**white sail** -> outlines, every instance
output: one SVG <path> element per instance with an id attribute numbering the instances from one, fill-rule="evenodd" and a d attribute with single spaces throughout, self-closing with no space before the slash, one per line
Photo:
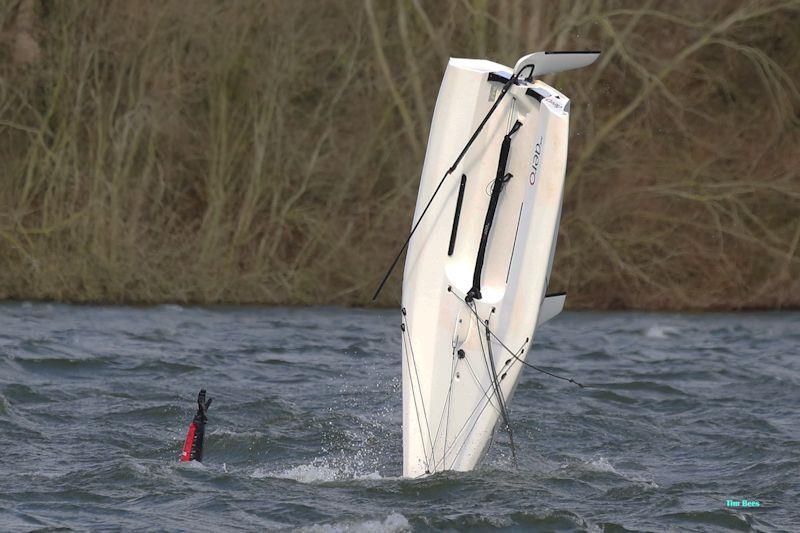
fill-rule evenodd
<path id="1" fill-rule="evenodd" d="M 508 67 L 487 60 L 450 59 L 438 96 L 420 184 L 414 221 L 420 223 L 409 243 L 404 272 L 402 301 L 403 373 L 403 474 L 411 478 L 443 470 L 470 470 L 482 459 L 516 385 L 537 325 L 560 313 L 565 298 L 558 294 L 543 304 L 552 265 L 562 203 L 568 139 L 569 99 L 542 81 L 525 82 L 525 71 L 516 83 L 506 83 L 514 72 Z M 506 86 L 509 90 L 450 176 L 434 194 L 441 180 Z M 543 73 L 585 65 L 598 54 L 581 53 L 581 57 L 548 57 Z M 532 54 L 521 59 L 518 68 L 537 74 L 534 62 L 545 55 Z M 419 219 L 432 197 L 427 213 Z"/>

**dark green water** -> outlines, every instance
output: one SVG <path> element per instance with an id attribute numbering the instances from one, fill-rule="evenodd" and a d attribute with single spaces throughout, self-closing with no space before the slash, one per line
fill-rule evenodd
<path id="1" fill-rule="evenodd" d="M 220 531 L 227 530 L 386 531 L 427 530 L 657 531 L 800 530 L 800 313 L 687 315 L 626 313 L 567 313 L 539 330 L 534 360 L 549 370 L 573 376 L 591 387 L 583 389 L 526 370 L 511 408 L 520 465 L 512 467 L 505 437 L 500 436 L 481 469 L 471 473 L 451 473 L 414 481 L 401 479 L 400 345 L 398 312 L 321 308 L 273 309 L 75 307 L 44 304 L 0 304 L 0 531 L 75 529 Z M 177 463 L 196 392 L 204 386 L 213 397 L 203 465 Z M 760 508 L 726 509 L 727 499 L 760 501 Z"/>

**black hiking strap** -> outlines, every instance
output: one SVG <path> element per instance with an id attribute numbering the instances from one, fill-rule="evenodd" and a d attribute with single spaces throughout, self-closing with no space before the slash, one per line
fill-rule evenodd
<path id="1" fill-rule="evenodd" d="M 481 299 L 481 279 L 487 245 L 490 232 L 496 212 L 500 194 L 503 188 L 512 176 L 506 173 L 506 167 L 510 149 L 512 136 L 523 125 L 518 119 L 510 130 L 505 136 L 502 143 L 496 176 L 494 182 L 489 204 L 484 223 L 473 275 L 473 284 L 466 297 L 467 301 L 474 299 Z"/>
<path id="2" fill-rule="evenodd" d="M 371 300 L 375 301 L 386 283 L 419 225 L 447 177 L 454 172 L 459 164 L 505 96 L 508 92 L 512 84 L 517 83 L 517 75 L 512 75 L 505 83 L 499 95 L 469 139 L 466 144 L 449 169 L 445 172 L 416 222 L 414 223 L 411 231 L 400 248 L 395 258 L 389 267 L 374 294 Z"/>
<path id="3" fill-rule="evenodd" d="M 454 216 L 448 250 L 448 256 L 452 256 L 453 254 L 457 235 L 458 227 L 465 189 L 467 177 L 464 173 L 461 179 Z"/>

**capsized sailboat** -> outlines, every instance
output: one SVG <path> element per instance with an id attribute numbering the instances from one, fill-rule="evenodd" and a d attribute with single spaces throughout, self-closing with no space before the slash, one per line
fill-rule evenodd
<path id="1" fill-rule="evenodd" d="M 450 59 L 435 107 L 406 259 L 402 289 L 403 476 L 416 477 L 444 470 L 470 471 L 484 457 L 497 426 L 507 422 L 507 409 L 538 326 L 557 315 L 563 309 L 565 294 L 546 295 L 553 260 L 562 202 L 566 166 L 570 102 L 563 94 L 536 78 L 543 75 L 590 65 L 600 52 L 539 52 L 522 57 L 513 69 L 488 60 Z"/>

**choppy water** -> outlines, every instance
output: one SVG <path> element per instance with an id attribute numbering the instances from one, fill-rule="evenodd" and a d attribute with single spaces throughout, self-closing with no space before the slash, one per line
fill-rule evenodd
<path id="1" fill-rule="evenodd" d="M 319 308 L 150 308 L 82 307 L 26 303 L 0 305 L 0 530 L 59 529 L 269 530 L 298 528 L 308 531 L 547 530 L 798 530 L 800 526 L 800 313 L 690 315 L 625 313 L 567 313 L 540 330 L 534 358 L 548 370 L 572 375 L 591 387 L 581 389 L 526 370 L 511 409 L 520 460 L 518 471 L 511 465 L 506 441 L 501 437 L 478 472 L 442 474 L 416 481 L 401 479 L 400 346 L 398 312 Z M 206 438 L 205 465 L 177 463 L 196 394 L 204 386 L 214 398 Z M 759 509 L 725 509 L 725 499 L 760 500 Z"/>

